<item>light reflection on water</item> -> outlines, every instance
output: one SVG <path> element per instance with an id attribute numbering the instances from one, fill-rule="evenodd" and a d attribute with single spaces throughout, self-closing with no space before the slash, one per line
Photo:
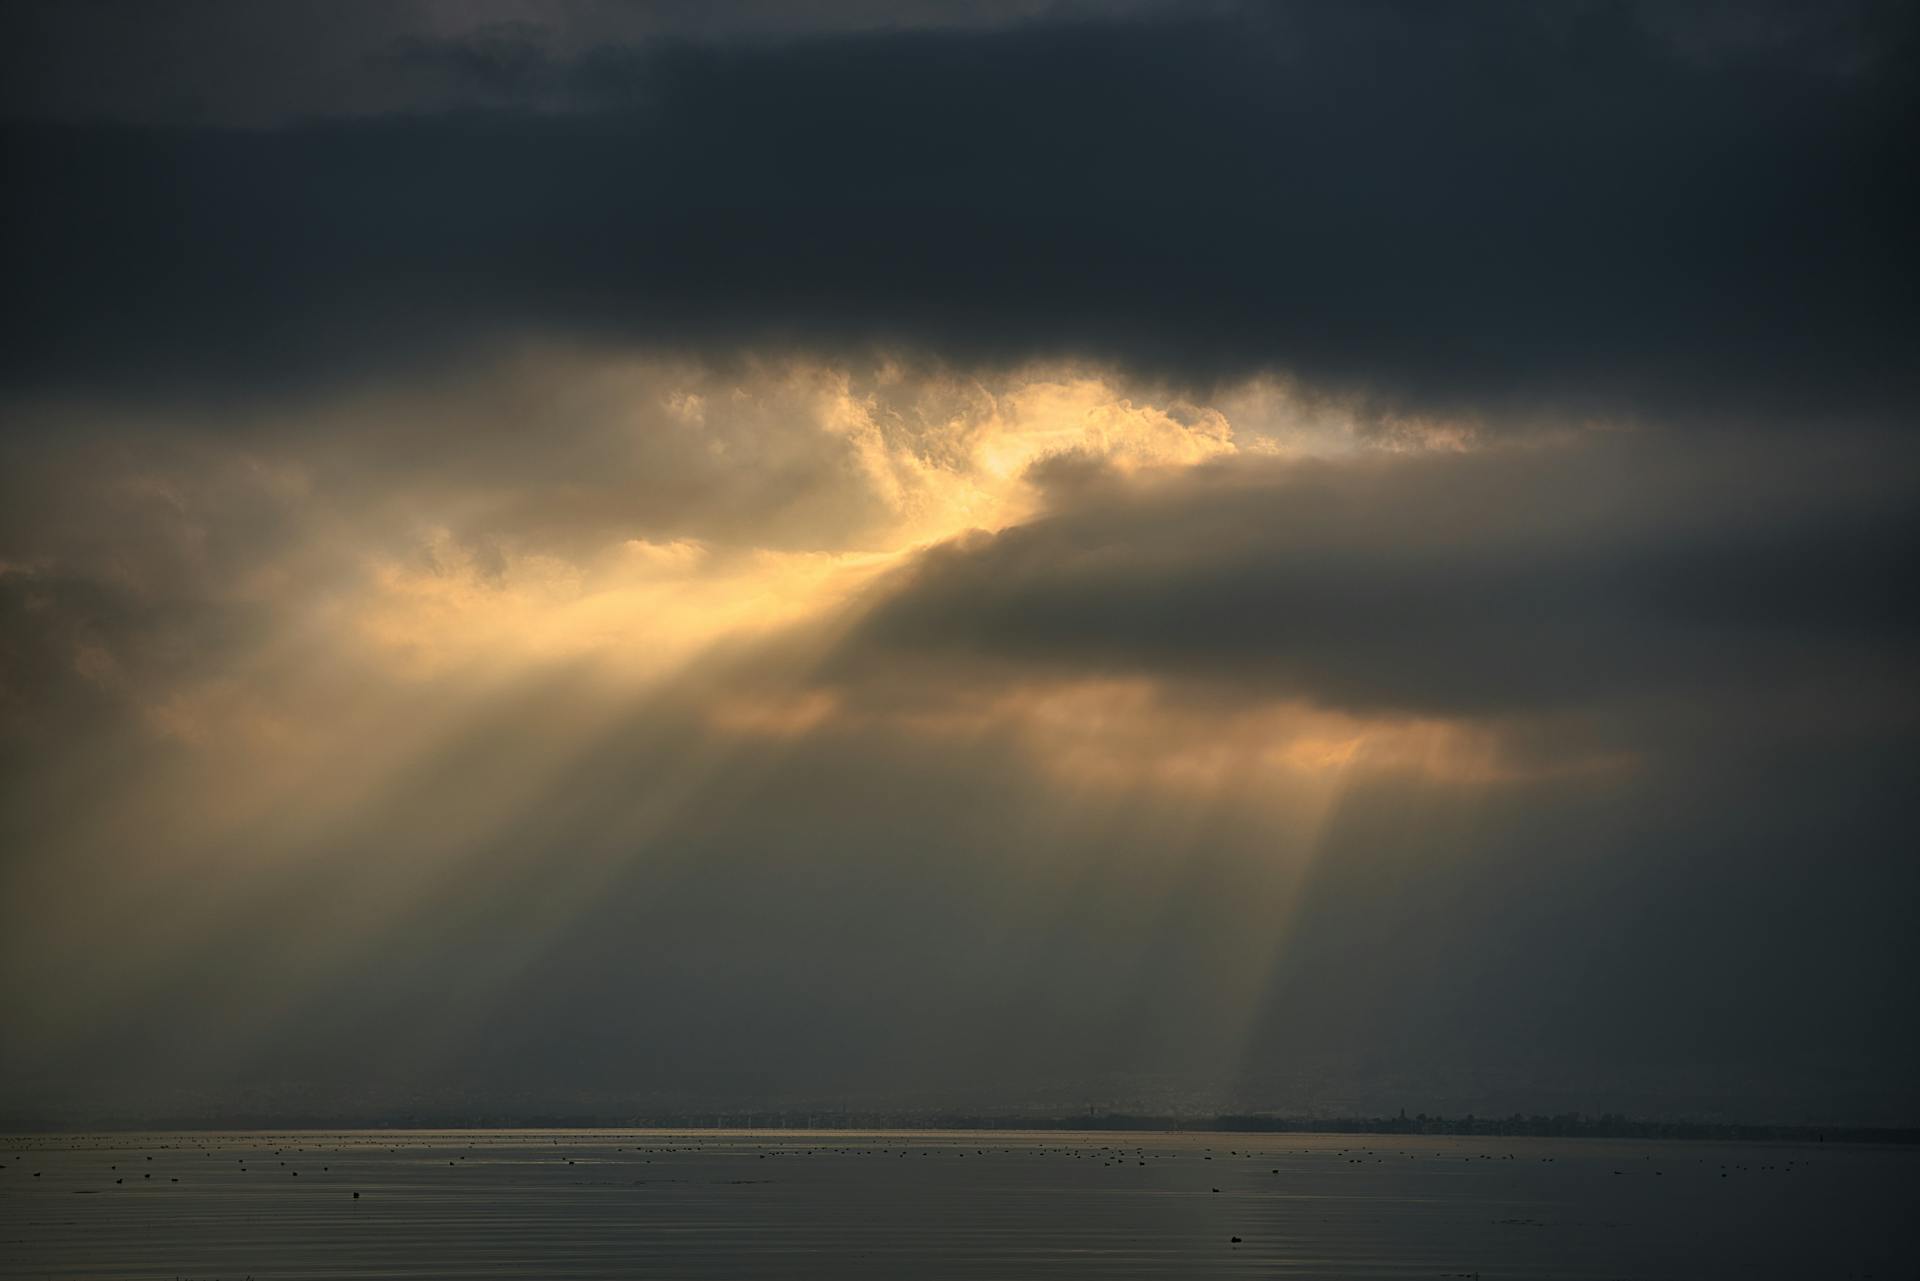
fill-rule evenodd
<path id="1" fill-rule="evenodd" d="M 1840 1146 L 1270 1134 L 640 1131 L 538 1131 L 156 1134 L 0 1140 L 0 1277 L 379 1278 L 1129 1277 L 1612 1278 L 1920 1276 L 1920 1151 Z"/>

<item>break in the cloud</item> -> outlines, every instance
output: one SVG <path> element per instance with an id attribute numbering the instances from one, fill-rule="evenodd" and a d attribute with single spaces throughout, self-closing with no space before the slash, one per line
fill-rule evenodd
<path id="1" fill-rule="evenodd" d="M 1275 384 L 1238 388 L 1217 407 L 1137 396 L 1096 370 L 1037 369 L 1005 380 L 784 364 L 722 370 L 669 359 L 545 348 L 481 374 L 288 406 L 273 418 L 142 423 L 77 409 L 11 441 L 10 474 L 29 479 L 8 526 L 9 1057 L 22 1106 L 203 1107 L 230 1090 L 332 1113 L 403 1105 L 430 1081 L 487 1109 L 857 1098 L 931 1104 L 1101 1097 L 1162 1105 L 1386 1103 L 1414 1042 L 1467 1086 L 1418 1086 L 1452 1102 L 1897 1115 L 1906 1045 L 1868 962 L 1896 975 L 1910 960 L 1891 892 L 1906 884 L 1900 780 L 1911 772 L 1909 465 L 1879 436 L 1741 439 L 1635 432 L 1390 436 Z M 1688 1022 L 1712 987 L 1713 1033 Z"/>
<path id="2" fill-rule="evenodd" d="M 851 1102 L 994 1107 L 1573 1108 L 1910 1122 L 1920 1057 L 1911 1026 L 1915 707 L 1916 447 L 1908 12 L 1896 7 L 1485 6 L 500 6 L 316 8 L 20 7 L 4 128 L 14 201 L 0 249 L 12 284 L 0 398 L 0 1110 L 19 1116 L 285 1109 L 358 1116 L 428 1103 L 494 1115 Z"/>

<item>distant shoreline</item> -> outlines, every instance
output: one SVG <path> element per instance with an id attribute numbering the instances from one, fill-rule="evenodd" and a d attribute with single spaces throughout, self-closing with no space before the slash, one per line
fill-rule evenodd
<path id="1" fill-rule="evenodd" d="M 1830 1126 L 1647 1120 L 1612 1115 L 1314 1118 L 1237 1114 L 1203 1117 L 1110 1113 L 1064 1116 L 873 1113 L 735 1112 L 641 1116 L 572 1115 L 566 1114 L 496 1116 L 426 1112 L 372 1117 L 250 1114 L 216 1118 L 158 1117 L 107 1120 L 0 1118 L 0 1132 L 17 1135 L 177 1132 L 503 1131 L 568 1129 L 789 1134 L 848 1132 L 1166 1132 L 1382 1136 L 1661 1139 L 1696 1141 L 1920 1145 L 1920 1127 Z"/>

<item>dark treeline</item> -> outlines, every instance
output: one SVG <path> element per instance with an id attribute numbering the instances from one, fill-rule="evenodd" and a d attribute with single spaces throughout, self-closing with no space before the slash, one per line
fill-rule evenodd
<path id="1" fill-rule="evenodd" d="M 1237 1132 L 1275 1132 L 1404 1135 L 1572 1137 L 1701 1140 L 1883 1143 L 1920 1144 L 1920 1129 L 1855 1126 L 1822 1126 L 1643 1119 L 1614 1114 L 1514 1115 L 1502 1117 L 1405 1115 L 1377 1118 L 1294 1118 L 1265 1115 L 1224 1115 L 1199 1121 L 1117 1115 L 1062 1119 L 1052 1124 L 1062 1129 L 1173 1129 Z"/>
<path id="2" fill-rule="evenodd" d="M 1206 1117 L 1098 1112 L 1063 1116 L 954 1114 L 915 1112 L 732 1112 L 613 1116 L 605 1114 L 477 1115 L 471 1112 L 426 1111 L 365 1117 L 289 1114 L 129 1118 L 27 1122 L 0 1117 L 0 1127 L 17 1133 L 78 1130 L 203 1130 L 508 1129 L 572 1128 L 698 1131 L 729 1130 L 1127 1131 L 1655 1139 L 1816 1143 L 1920 1144 L 1920 1128 L 1741 1123 L 1693 1120 L 1651 1120 L 1612 1114 L 1509 1115 L 1504 1117 L 1409 1115 L 1389 1117 L 1289 1117 L 1267 1114 L 1228 1114 Z"/>

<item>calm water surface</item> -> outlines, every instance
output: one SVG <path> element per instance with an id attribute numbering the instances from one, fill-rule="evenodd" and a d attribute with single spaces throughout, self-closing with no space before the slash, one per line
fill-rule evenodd
<path id="1" fill-rule="evenodd" d="M 1347 1277 L 1356 1278 L 1913 1278 L 1920 1275 L 1920 1154 L 1910 1150 L 1807 1145 L 1217 1134 L 678 1132 L 582 1131 L 154 1134 L 0 1139 L 0 1278 L 176 1278 L 706 1278 Z"/>

